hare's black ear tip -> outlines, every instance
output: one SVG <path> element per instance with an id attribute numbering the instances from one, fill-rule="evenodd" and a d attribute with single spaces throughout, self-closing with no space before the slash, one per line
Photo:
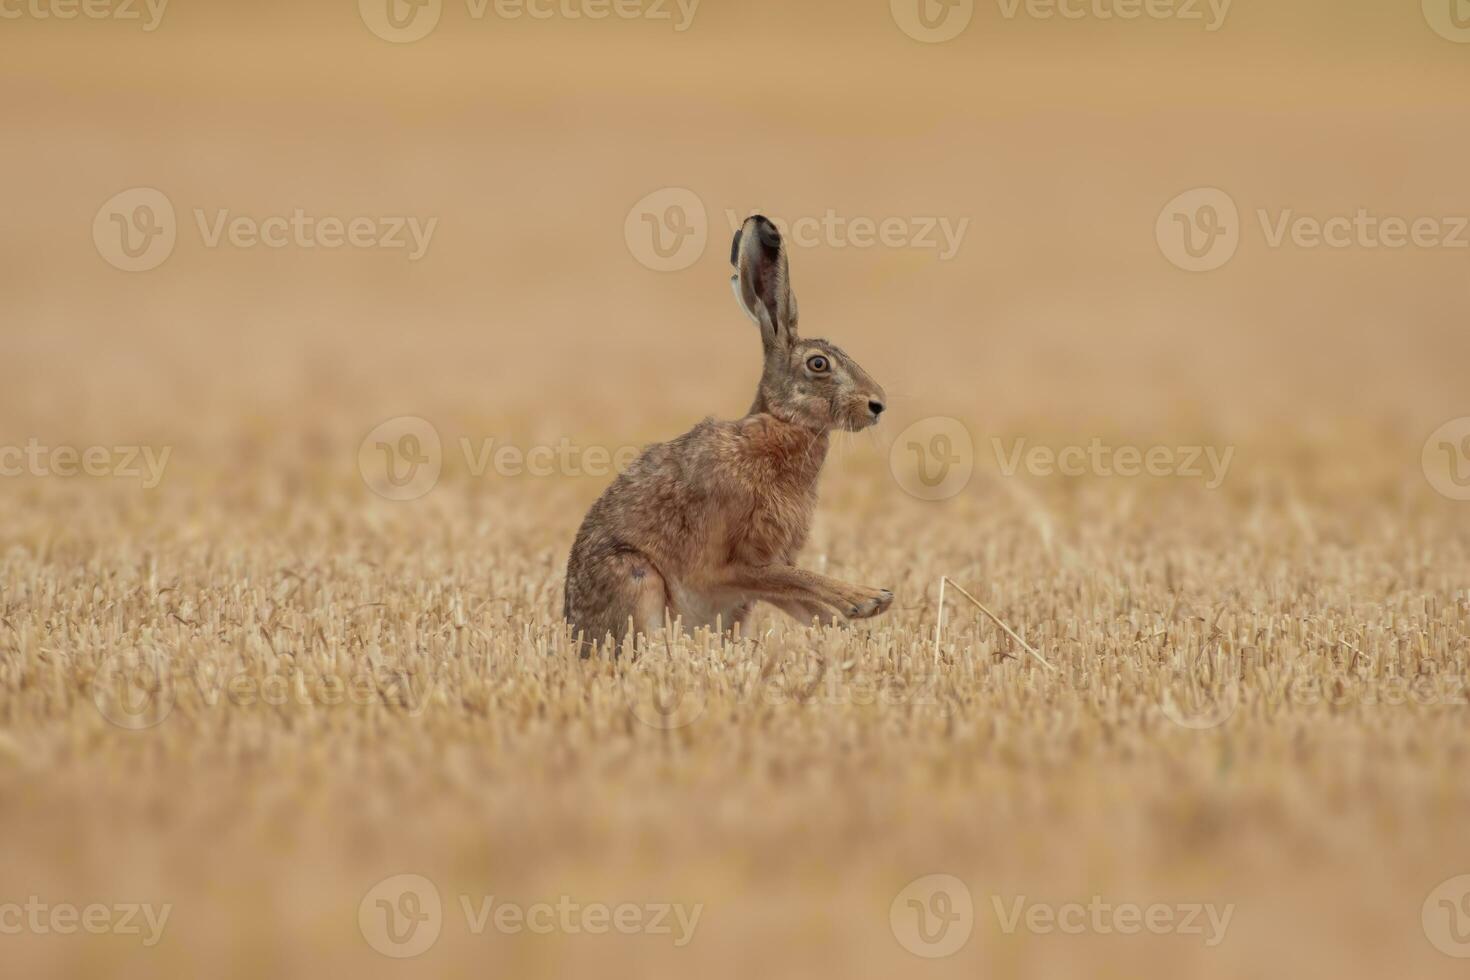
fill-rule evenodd
<path id="1" fill-rule="evenodd" d="M 765 216 L 757 213 L 750 216 L 742 227 L 734 233 L 731 252 L 731 264 L 738 267 L 741 248 L 745 228 L 754 222 L 757 243 L 769 252 L 778 251 L 781 245 L 781 234 L 775 223 Z"/>
<path id="2" fill-rule="evenodd" d="M 764 215 L 758 213 L 753 215 L 747 220 L 755 222 L 756 230 L 761 244 L 769 249 L 779 248 L 781 241 L 781 234 L 779 229 L 773 221 Z"/>

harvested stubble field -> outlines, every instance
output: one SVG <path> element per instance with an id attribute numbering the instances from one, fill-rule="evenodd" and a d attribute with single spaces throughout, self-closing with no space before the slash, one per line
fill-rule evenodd
<path id="1" fill-rule="evenodd" d="M 1272 246 L 1255 214 L 1463 215 L 1467 50 L 1433 35 L 1416 9 L 1345 3 L 1326 30 L 1316 4 L 1243 5 L 1217 35 L 1169 24 L 1006 21 L 986 9 L 953 44 L 923 46 L 899 34 L 884 4 L 712 4 L 685 36 L 646 24 L 471 23 L 455 8 L 433 39 L 395 48 L 369 35 L 348 4 L 191 4 L 145 38 L 91 23 L 16 23 L 0 31 L 7 231 L 0 239 L 0 447 L 107 448 L 112 476 L 5 475 L 0 499 L 0 973 L 20 977 L 770 976 L 1450 978 L 1464 925 L 1470 803 L 1470 506 L 1435 491 L 1420 456 L 1436 427 L 1467 414 L 1464 252 Z M 805 330 L 839 342 L 888 388 L 892 419 L 833 448 L 806 565 L 898 596 L 886 617 L 815 631 L 763 609 L 742 638 L 657 636 L 642 649 L 578 660 L 559 619 L 567 547 L 606 477 L 485 470 L 485 447 L 636 447 L 749 405 L 758 341 L 728 296 L 725 212 L 971 221 L 956 254 L 821 241 L 792 256 Z M 194 214 L 285 215 L 438 217 L 428 254 L 209 246 Z M 1154 224 L 1166 202 L 1189 187 L 1227 188 L 1246 226 L 1237 256 L 1221 269 L 1191 276 L 1162 255 Z M 100 204 L 129 186 L 163 189 L 179 213 L 179 244 L 163 266 L 134 275 L 103 262 L 89 233 Z M 1027 447 L 1206 447 L 1231 456 L 1222 480 L 1005 470 L 1022 439 Z M 709 246 L 689 269 L 658 275 L 629 250 L 629 208 L 658 188 L 691 188 L 709 209 Z M 417 500 L 386 500 L 366 484 L 360 449 L 374 426 L 402 415 L 428 419 L 442 440 L 443 475 Z M 917 500 L 907 426 L 933 416 L 959 419 L 973 438 L 973 479 L 947 500 Z M 1047 660 L 1045 667 L 951 587 L 935 646 L 942 577 L 970 592 Z M 120 446 L 169 453 L 159 481 L 121 474 Z M 103 905 L 97 936 L 76 921 Z"/>
<path id="2" fill-rule="evenodd" d="M 763 614 L 739 642 L 664 636 L 636 655 L 577 660 L 557 616 L 566 520 L 590 488 L 449 481 L 417 505 L 381 501 L 322 470 L 260 496 L 209 483 L 148 498 L 77 485 L 12 501 L 3 568 L 6 883 L 16 894 L 172 903 L 167 932 L 152 949 L 126 937 L 28 937 L 9 951 L 18 976 L 118 968 L 138 975 L 396 973 L 359 932 L 358 904 L 380 878 L 420 873 L 444 896 L 444 931 L 423 962 L 442 974 L 678 973 L 880 976 L 898 972 L 1236 976 L 1269 957 L 1282 975 L 1451 975 L 1423 934 L 1419 909 L 1431 888 L 1460 870 L 1467 785 L 1465 538 L 1448 513 L 1410 486 L 1354 487 L 1351 507 L 1319 488 L 1272 489 L 1268 468 L 1253 488 L 1211 495 L 1153 484 L 1012 497 L 991 481 L 946 506 L 897 501 L 887 473 L 856 448 L 829 478 L 836 488 L 810 552 L 815 565 L 861 581 L 888 581 L 901 596 L 891 616 L 849 629 L 811 631 Z M 513 902 L 677 902 L 704 907 L 691 942 L 679 948 L 669 936 L 474 934 L 459 895 Z M 1106 902 L 1234 905 L 1225 936 L 1006 934 L 994 901 L 1060 904 Z M 976 896 L 975 936 L 954 960 L 915 961 L 890 932 L 889 905 L 911 879 L 934 872 L 958 876 Z M 1057 668 L 1048 672 L 964 603 L 951 604 L 938 659 L 932 640 L 940 575 L 968 584 Z M 122 681 L 160 678 L 162 689 L 122 701 Z"/>

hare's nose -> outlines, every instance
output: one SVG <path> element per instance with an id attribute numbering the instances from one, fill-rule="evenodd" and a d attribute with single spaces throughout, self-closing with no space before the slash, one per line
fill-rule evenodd
<path id="1" fill-rule="evenodd" d="M 875 419 L 881 415 L 885 408 L 884 404 L 881 400 L 869 399 L 868 406 Z"/>

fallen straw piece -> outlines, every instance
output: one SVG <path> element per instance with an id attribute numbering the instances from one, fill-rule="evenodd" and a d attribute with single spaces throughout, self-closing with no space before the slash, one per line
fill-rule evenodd
<path id="1" fill-rule="evenodd" d="M 945 576 L 941 576 L 938 617 L 936 623 L 935 656 L 937 662 L 940 652 L 944 605 L 944 591 L 946 585 L 950 585 L 984 614 L 1048 670 L 1055 671 L 1055 667 L 1046 661 L 1041 655 L 982 603 L 962 587 Z"/>

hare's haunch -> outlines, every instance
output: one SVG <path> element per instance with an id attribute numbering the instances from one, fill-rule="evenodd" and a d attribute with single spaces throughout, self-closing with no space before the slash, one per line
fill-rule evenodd
<path id="1" fill-rule="evenodd" d="M 765 365 L 754 403 L 745 418 L 731 421 L 708 419 L 677 439 L 649 447 L 592 506 L 577 535 L 568 563 L 564 615 L 584 644 L 624 637 L 629 629 L 648 635 L 678 617 L 687 629 L 721 623 L 726 630 L 743 621 L 756 601 L 764 601 L 805 622 L 834 622 L 834 610 L 847 618 L 867 618 L 886 611 L 894 598 L 890 591 L 847 584 L 797 567 L 794 562 L 806 539 L 817 497 L 816 488 L 832 429 L 856 431 L 875 425 L 886 404 L 883 389 L 838 347 L 824 340 L 798 337 L 798 305 L 789 283 L 787 252 L 778 229 L 767 218 L 754 215 L 736 234 L 732 249 L 733 287 L 743 309 L 761 328 Z"/>

